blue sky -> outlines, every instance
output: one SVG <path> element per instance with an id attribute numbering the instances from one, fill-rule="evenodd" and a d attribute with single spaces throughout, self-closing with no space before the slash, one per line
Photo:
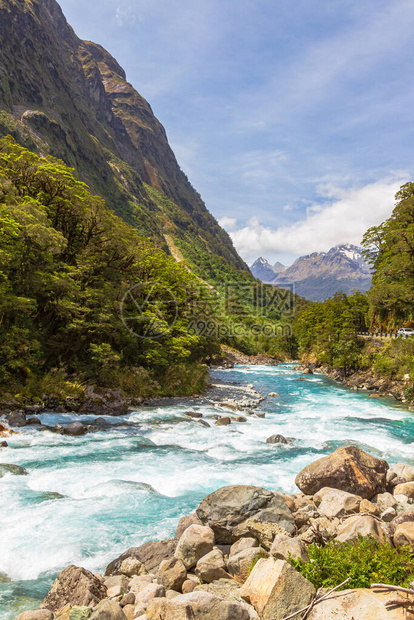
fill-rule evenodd
<path id="1" fill-rule="evenodd" d="M 98 42 L 111 52 L 126 70 L 128 79 L 148 100 L 165 129 L 180 164 L 213 213 L 230 232 L 240 253 L 249 263 L 260 255 L 287 263 L 299 255 L 328 249 L 338 243 L 359 243 L 365 229 L 384 220 L 392 211 L 393 197 L 400 184 L 412 178 L 414 170 L 414 144 L 412 60 L 414 56 L 414 3 L 410 0 L 202 0 L 60 0 L 61 5 L 69 22 L 80 37 Z"/>

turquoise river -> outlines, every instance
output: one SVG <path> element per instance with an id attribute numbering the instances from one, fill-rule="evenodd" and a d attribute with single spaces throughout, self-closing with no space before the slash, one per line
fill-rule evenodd
<path id="1" fill-rule="evenodd" d="M 266 399 L 259 408 L 267 417 L 248 416 L 246 423 L 234 423 L 226 427 L 206 427 L 184 416 L 185 406 L 144 407 L 123 417 L 107 418 L 109 429 L 79 437 L 68 437 L 27 427 L 8 440 L 10 447 L 0 450 L 0 462 L 22 465 L 30 473 L 26 476 L 5 475 L 0 481 L 0 620 L 12 620 L 21 610 L 37 607 L 59 570 L 71 563 L 96 571 L 103 571 L 107 563 L 129 547 L 173 535 L 179 518 L 193 511 L 204 496 L 221 486 L 233 484 L 249 484 L 295 492 L 295 476 L 305 465 L 343 445 L 354 444 L 392 463 L 402 461 L 414 464 L 414 415 L 391 401 L 371 398 L 366 394 L 351 391 L 317 374 L 300 379 L 300 373 L 287 365 L 274 366 L 236 366 L 233 370 L 214 371 L 213 375 L 225 381 L 251 384 L 264 395 L 277 391 L 279 397 Z M 67 423 L 80 417 L 68 414 L 44 414 L 40 417 L 45 424 Z M 266 444 L 266 438 L 275 433 L 294 438 L 294 446 Z M 224 412 L 210 406 L 198 406 L 205 416 Z M 94 416 L 80 416 L 81 421 L 88 422 Z"/>

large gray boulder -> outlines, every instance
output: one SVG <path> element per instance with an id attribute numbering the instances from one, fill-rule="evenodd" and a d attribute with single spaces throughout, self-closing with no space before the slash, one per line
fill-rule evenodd
<path id="1" fill-rule="evenodd" d="M 61 571 L 52 585 L 51 589 L 46 597 L 40 605 L 40 609 L 47 609 L 56 613 L 68 604 L 72 606 L 84 606 L 93 607 L 107 597 L 107 588 L 102 582 L 89 571 L 85 569 L 71 565 Z"/>
<path id="2" fill-rule="evenodd" d="M 201 503 L 196 511 L 197 515 L 204 524 L 210 526 L 214 531 L 217 544 L 231 544 L 244 536 L 249 536 L 249 529 L 246 524 L 252 517 L 256 521 L 266 523 L 274 523 L 285 529 L 291 533 L 295 528 L 294 520 L 282 496 L 260 487 L 240 485 L 221 488 L 207 496 Z"/>
<path id="3" fill-rule="evenodd" d="M 151 602 L 146 611 L 146 616 L 148 620 L 187 620 L 191 619 L 202 620 L 249 620 L 249 614 L 246 608 L 242 605 L 235 602 L 223 600 L 205 591 L 195 591 L 188 594 L 180 595 L 170 600 L 166 598 L 160 599 L 155 599 Z"/>
<path id="4" fill-rule="evenodd" d="M 123 554 L 111 562 L 107 567 L 105 573 L 106 576 L 118 574 L 121 572 L 121 566 L 124 560 L 128 558 L 135 558 L 141 562 L 148 573 L 157 571 L 162 561 L 173 556 L 176 546 L 176 542 L 170 538 L 162 541 L 154 541 L 148 542 L 138 547 L 133 547 L 124 552 Z"/>
<path id="5" fill-rule="evenodd" d="M 313 495 L 324 487 L 330 487 L 358 495 L 370 500 L 375 494 L 385 492 L 387 471 L 389 467 L 387 462 L 372 456 L 355 446 L 348 446 L 337 450 L 328 456 L 321 458 L 304 468 L 296 477 L 296 484 L 303 493 Z"/>

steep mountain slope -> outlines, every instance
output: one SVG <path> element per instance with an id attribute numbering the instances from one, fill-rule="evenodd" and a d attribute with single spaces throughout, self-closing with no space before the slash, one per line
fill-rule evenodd
<path id="1" fill-rule="evenodd" d="M 43 155 L 49 154 L 62 158 L 91 189 L 105 198 L 109 206 L 126 221 L 167 250 L 173 243 L 194 266 L 203 265 L 200 269 L 205 271 L 206 256 L 211 256 L 220 265 L 248 273 L 247 267 L 237 254 L 227 233 L 220 227 L 180 168 L 168 143 L 164 128 L 154 116 L 149 104 L 126 80 L 125 72 L 108 52 L 98 45 L 79 39 L 68 24 L 56 0 L 0 0 L 0 136 L 10 133 L 21 143 Z"/>
<path id="2" fill-rule="evenodd" d="M 348 294 L 354 289 L 364 292 L 368 290 L 371 284 L 371 278 L 369 266 L 365 262 L 359 247 L 351 244 L 337 245 L 327 252 L 315 253 L 298 258 L 293 264 L 282 272 L 274 273 L 274 277 L 270 279 L 271 275 L 266 267 L 266 281 L 283 288 L 293 283 L 297 294 L 312 300 L 322 300 L 332 296 L 335 292 L 340 291 Z M 256 261 L 252 267 L 252 272 L 256 275 L 257 267 L 253 270 Z M 271 269 L 270 265 L 266 260 L 267 266 Z"/>

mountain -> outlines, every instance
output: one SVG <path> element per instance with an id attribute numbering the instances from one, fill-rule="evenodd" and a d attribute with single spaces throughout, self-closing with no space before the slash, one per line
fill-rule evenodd
<path id="1" fill-rule="evenodd" d="M 331 248 L 328 252 L 314 253 L 298 258 L 292 265 L 277 273 L 272 268 L 266 259 L 260 258 L 251 267 L 252 273 L 264 282 L 269 283 L 285 288 L 294 284 L 295 292 L 299 295 L 315 301 L 325 299 L 332 296 L 336 292 L 341 291 L 348 294 L 354 289 L 364 292 L 370 288 L 371 282 L 370 270 L 361 253 L 361 248 L 351 244 L 343 244 Z M 258 263 L 264 265 L 261 271 L 261 275 L 257 275 L 259 271 Z M 273 270 L 273 277 L 270 276 Z"/>
<path id="2" fill-rule="evenodd" d="M 272 283 L 275 277 L 276 273 L 275 269 L 270 264 L 265 258 L 260 257 L 251 265 L 250 270 L 254 277 L 260 280 L 265 283 Z"/>
<path id="3" fill-rule="evenodd" d="M 56 0 L 0 0 L 0 136 L 10 134 L 21 144 L 43 156 L 50 155 L 60 158 L 74 169 L 78 178 L 88 184 L 93 192 L 102 196 L 115 213 L 177 258 L 185 257 L 193 268 L 207 277 L 214 277 L 214 269 L 249 273 L 247 267 L 238 255 L 229 236 L 219 225 L 180 168 L 168 143 L 164 128 L 155 117 L 149 104 L 128 82 L 124 71 L 113 57 L 99 45 L 79 39 L 67 22 Z"/>

